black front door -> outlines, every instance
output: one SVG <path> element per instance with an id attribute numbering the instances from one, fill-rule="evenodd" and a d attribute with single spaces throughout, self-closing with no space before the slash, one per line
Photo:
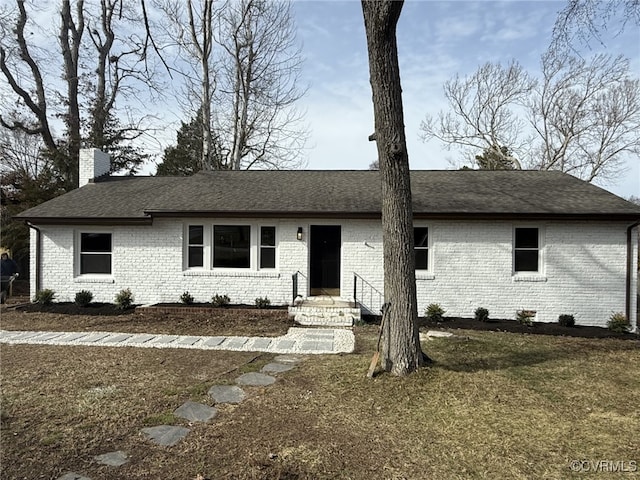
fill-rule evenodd
<path id="1" fill-rule="evenodd" d="M 310 230 L 310 295 L 323 295 L 340 296 L 340 263 L 341 241 L 341 226 L 311 225 Z"/>

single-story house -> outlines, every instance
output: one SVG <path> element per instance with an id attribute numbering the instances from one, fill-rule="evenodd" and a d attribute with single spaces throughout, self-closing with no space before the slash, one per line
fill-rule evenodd
<path id="1" fill-rule="evenodd" d="M 90 290 L 96 301 L 110 302 L 121 289 L 130 288 L 138 304 L 176 302 L 186 290 L 199 302 L 208 302 L 214 294 L 229 296 L 232 303 L 253 304 L 257 297 L 266 297 L 274 304 L 290 304 L 296 296 L 330 295 L 357 302 L 365 312 L 377 313 L 384 300 L 380 178 L 377 171 L 207 171 L 188 177 L 108 176 L 109 157 L 96 149 L 81 151 L 80 188 L 19 214 L 31 228 L 31 291 L 54 289 L 59 301 L 72 301 L 79 290 Z M 440 304 L 450 316 L 472 317 L 476 307 L 486 307 L 493 318 L 514 318 L 519 310 L 535 312 L 535 321 L 556 322 L 560 314 L 574 314 L 577 324 L 604 326 L 613 312 L 626 313 L 634 329 L 637 324 L 638 240 L 639 207 L 598 187 L 556 171 L 411 171 L 418 306 L 420 313 L 431 303 Z"/>

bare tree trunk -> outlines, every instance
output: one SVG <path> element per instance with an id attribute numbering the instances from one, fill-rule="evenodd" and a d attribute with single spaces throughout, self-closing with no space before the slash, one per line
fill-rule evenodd
<path id="1" fill-rule="evenodd" d="M 27 20 L 27 15 L 24 4 L 24 0 L 17 0 L 19 15 L 14 31 L 17 43 L 19 56 L 28 66 L 33 78 L 35 93 L 35 99 L 31 95 L 28 87 L 23 88 L 19 83 L 19 76 L 12 73 L 6 62 L 6 50 L 0 45 L 0 68 L 12 89 L 25 103 L 37 119 L 37 124 L 34 126 L 22 121 L 14 119 L 10 124 L 0 117 L 0 123 L 6 128 L 14 130 L 20 130 L 26 133 L 41 135 L 47 149 L 51 152 L 57 152 L 57 145 L 53 137 L 48 120 L 47 111 L 47 105 L 44 84 L 41 72 L 30 52 L 24 35 L 24 31 Z"/>
<path id="2" fill-rule="evenodd" d="M 404 2 L 389 1 L 370 1 L 362 0 L 362 4 L 369 56 L 370 80 L 373 97 L 375 125 L 375 138 L 377 145 L 382 186 L 382 225 L 383 229 L 385 316 L 381 356 L 383 368 L 395 375 L 402 376 L 414 371 L 424 363 L 424 358 L 421 350 L 417 322 L 417 308 L 412 207 L 411 198 L 410 174 L 406 144 L 396 40 L 396 26 Z"/>
<path id="3" fill-rule="evenodd" d="M 213 35 L 213 0 L 204 0 L 202 4 L 201 23 L 197 28 L 194 18 L 192 1 L 188 0 L 189 30 L 192 43 L 196 51 L 202 76 L 201 85 L 201 99 L 202 155 L 202 169 L 213 169 L 212 161 L 213 143 L 211 131 L 211 114 L 212 92 L 210 77 L 210 60 L 212 51 Z"/>
<path id="4" fill-rule="evenodd" d="M 60 41 L 64 63 L 64 75 L 67 87 L 67 112 L 66 117 L 68 141 L 68 160 L 66 167 L 68 171 L 63 173 L 72 186 L 78 186 L 78 170 L 77 161 L 81 144 L 81 127 L 80 110 L 78 98 L 79 88 L 79 54 L 84 28 L 84 0 L 78 0 L 76 7 L 76 20 L 73 19 L 69 0 L 63 0 L 61 12 Z"/>

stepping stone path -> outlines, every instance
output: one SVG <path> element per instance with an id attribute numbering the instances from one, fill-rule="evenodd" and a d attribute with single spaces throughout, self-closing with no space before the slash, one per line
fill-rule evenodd
<path id="1" fill-rule="evenodd" d="M 240 385 L 255 386 L 267 386 L 275 383 L 276 379 L 275 377 L 261 373 L 254 372 L 250 372 L 242 375 L 236 379 L 236 383 Z"/>
<path id="2" fill-rule="evenodd" d="M 252 372 L 241 375 L 235 380 L 238 385 L 248 386 L 268 386 L 275 382 L 276 378 L 265 373 L 279 374 L 293 369 L 303 358 L 293 355 L 279 355 L 261 369 L 262 373 Z M 158 445 L 168 447 L 174 446 L 189 434 L 190 429 L 182 426 L 163 425 L 153 427 L 143 428 L 142 432 L 149 441 Z M 172 413 L 176 416 L 185 419 L 193 423 L 200 422 L 207 423 L 217 415 L 217 408 L 195 402 L 187 401 Z M 237 385 L 214 385 L 209 389 L 208 394 L 215 404 L 240 404 L 247 396 L 246 392 Z M 115 451 L 96 456 L 93 458 L 99 464 L 116 467 L 126 464 L 129 460 L 128 453 L 121 451 Z M 56 480 L 92 480 L 91 478 L 74 472 L 68 472 Z"/>
<path id="3" fill-rule="evenodd" d="M 294 365 L 290 364 L 286 364 L 274 362 L 275 363 L 270 363 L 264 366 L 261 370 L 261 372 L 266 373 L 274 373 L 272 374 L 282 373 L 290 370 L 294 368 Z"/>
<path id="4" fill-rule="evenodd" d="M 100 455 L 94 457 L 94 460 L 99 463 L 104 465 L 117 467 L 125 464 L 129 461 L 126 453 L 122 451 L 117 451 L 113 452 L 110 452 Z"/>
<path id="5" fill-rule="evenodd" d="M 207 422 L 217 415 L 217 410 L 213 407 L 190 401 L 187 401 L 172 413 L 176 416 L 184 418 L 191 422 Z"/>
<path id="6" fill-rule="evenodd" d="M 223 385 L 214 385 L 208 392 L 209 396 L 211 396 L 215 403 L 226 403 L 237 404 L 243 401 L 246 396 L 244 392 L 241 388 L 237 386 Z"/>
<path id="7" fill-rule="evenodd" d="M 150 427 L 142 429 L 142 432 L 153 442 L 162 446 L 172 446 L 176 444 L 190 432 L 190 429 L 185 427 L 166 425 L 159 425 L 161 426 Z"/>

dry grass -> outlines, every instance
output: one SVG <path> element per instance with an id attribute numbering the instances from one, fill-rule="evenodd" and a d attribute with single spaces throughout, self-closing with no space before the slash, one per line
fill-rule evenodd
<path id="1" fill-rule="evenodd" d="M 568 478 L 599 477 L 570 471 L 571 459 L 637 461 L 640 424 L 637 401 L 640 396 L 640 341 L 596 340 L 484 332 L 459 331 L 464 337 L 425 342 L 424 347 L 437 364 L 401 380 L 383 374 L 370 381 L 365 376 L 377 336 L 375 327 L 357 327 L 357 352 L 353 355 L 308 357 L 298 368 L 283 374 L 271 387 L 248 389 L 249 399 L 237 406 L 221 406 L 219 415 L 210 425 L 194 425 L 185 440 L 171 448 L 153 446 L 139 432 L 143 427 L 168 421 L 186 425 L 171 412 L 187 399 L 209 403 L 206 393 L 211 384 L 232 382 L 239 373 L 260 368 L 272 356 L 248 353 L 82 347 L 2 346 L 2 478 L 56 478 L 68 471 L 81 472 L 95 479 L 195 479 L 198 474 L 205 478 L 270 479 L 341 478 L 345 479 Z M 119 468 L 98 466 L 92 457 L 112 450 L 126 450 L 131 456 L 131 462 Z M 638 473 L 602 473 L 608 478 L 636 478 Z"/>

